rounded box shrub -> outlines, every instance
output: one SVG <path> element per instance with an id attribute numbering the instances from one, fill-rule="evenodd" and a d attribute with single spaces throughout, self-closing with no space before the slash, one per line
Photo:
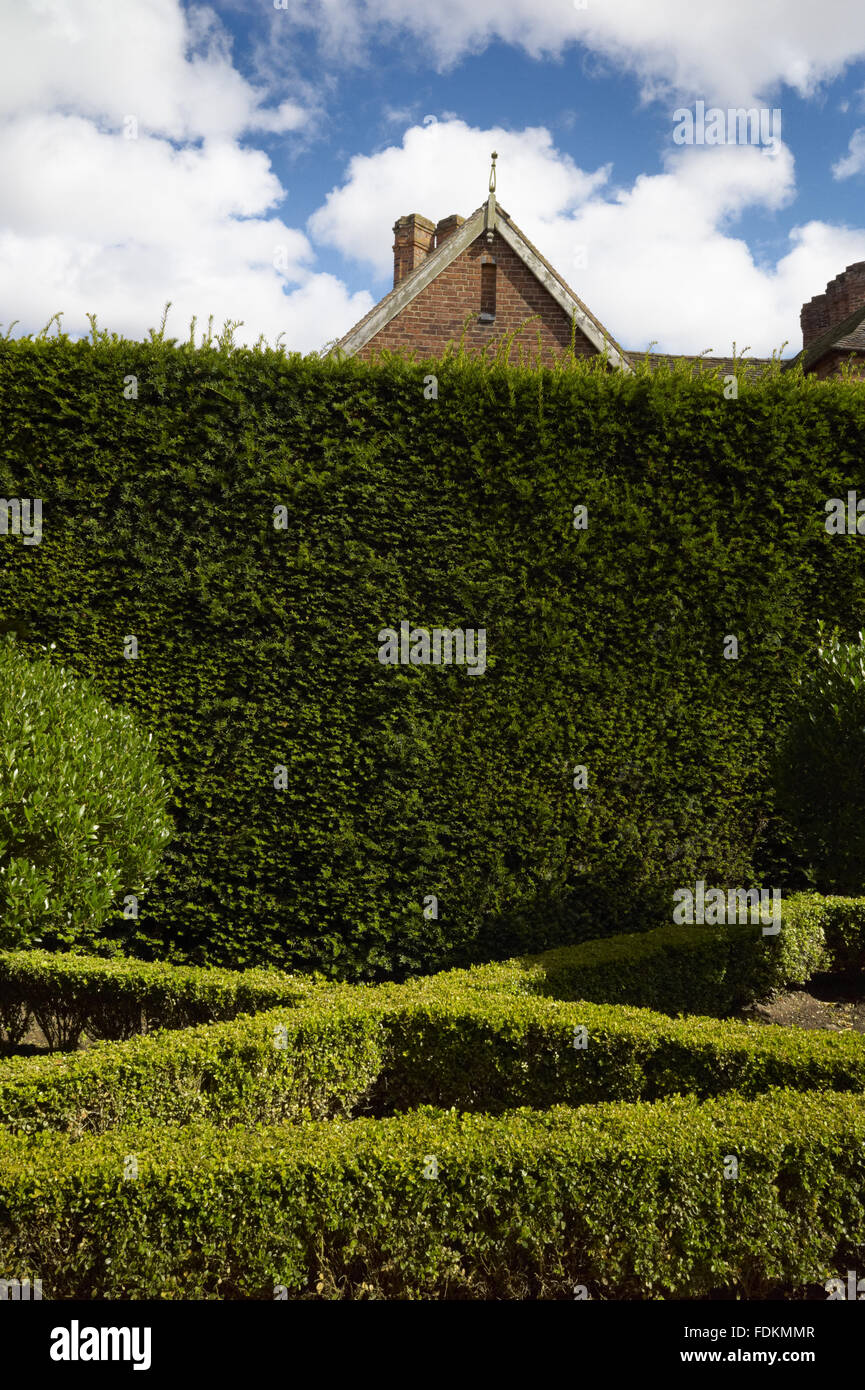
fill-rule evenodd
<path id="1" fill-rule="evenodd" d="M 92 944 L 118 893 L 142 893 L 171 834 L 166 787 L 152 744 L 152 736 L 141 733 L 128 712 L 108 705 L 89 680 L 79 680 L 46 658 L 33 659 L 11 638 L 0 643 L 0 948 L 41 945 L 50 949 Z"/>

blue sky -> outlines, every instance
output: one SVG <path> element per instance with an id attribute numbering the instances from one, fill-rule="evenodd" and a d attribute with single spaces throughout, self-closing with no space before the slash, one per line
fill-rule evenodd
<path id="1" fill-rule="evenodd" d="M 59 309 L 67 332 L 87 332 L 87 310 L 105 326 L 140 338 L 172 300 L 169 331 L 186 338 L 191 317 L 243 320 L 239 340 L 282 337 L 287 347 L 313 351 L 345 332 L 391 286 L 392 222 L 406 212 L 469 214 L 485 198 L 490 149 L 499 150 L 498 200 L 626 348 L 728 352 L 733 341 L 760 354 L 800 348 L 799 308 L 847 264 L 865 257 L 865 12 L 835 0 L 814 7 L 799 0 L 736 0 L 704 10 L 689 0 L 471 0 L 440 0 L 435 6 L 382 0 L 244 0 L 201 6 L 170 0 L 0 0 L 0 322 L 17 333 L 37 330 Z M 752 106 L 782 113 L 776 145 L 676 145 L 674 111 Z"/>

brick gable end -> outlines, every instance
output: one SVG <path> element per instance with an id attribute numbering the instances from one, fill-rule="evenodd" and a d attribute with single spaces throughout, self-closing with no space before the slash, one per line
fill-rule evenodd
<path id="1" fill-rule="evenodd" d="M 416 352 L 419 358 L 440 356 L 450 342 L 457 348 L 467 316 L 471 315 L 463 340 L 468 352 L 478 352 L 492 342 L 497 344 L 534 314 L 540 315 L 514 335 L 509 361 L 516 363 L 522 350 L 523 359 L 534 361 L 540 330 L 542 357 L 548 363 L 570 347 L 572 328 L 570 318 L 499 233 L 495 231 L 491 244 L 483 232 L 468 246 L 356 353 L 359 358 L 368 360 L 384 348 L 393 352 Z M 481 322 L 481 259 L 492 255 L 496 264 L 496 314 L 493 322 Z M 576 354 L 586 356 L 596 354 L 596 348 L 577 326 L 575 342 Z"/>

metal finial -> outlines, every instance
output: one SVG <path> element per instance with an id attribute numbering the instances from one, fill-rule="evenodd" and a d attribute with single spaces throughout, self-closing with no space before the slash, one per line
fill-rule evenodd
<path id="1" fill-rule="evenodd" d="M 492 161 L 489 184 L 489 191 L 494 193 L 496 186 L 496 169 L 495 164 L 497 157 L 497 152 L 492 152 L 491 157 Z"/>

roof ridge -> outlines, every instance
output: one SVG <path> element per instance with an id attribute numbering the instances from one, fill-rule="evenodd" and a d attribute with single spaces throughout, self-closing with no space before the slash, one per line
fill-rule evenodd
<path id="1" fill-rule="evenodd" d="M 521 238 L 530 250 L 553 276 L 591 321 L 605 339 L 625 358 L 629 356 L 556 269 L 534 245 L 523 231 L 500 206 L 497 211 L 505 217 L 511 227 Z"/>

